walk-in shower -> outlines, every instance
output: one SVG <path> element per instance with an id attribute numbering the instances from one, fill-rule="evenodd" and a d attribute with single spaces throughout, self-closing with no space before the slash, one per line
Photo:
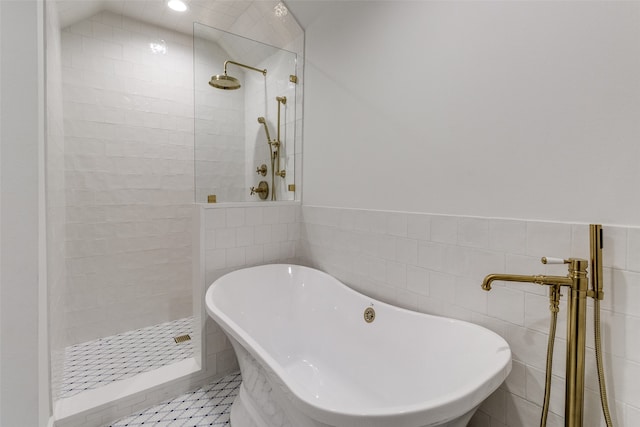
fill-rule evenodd
<path id="1" fill-rule="evenodd" d="M 173 338 L 200 333 L 193 323 L 192 260 L 193 164 L 192 37 L 150 24 L 143 26 L 137 20 L 105 10 L 57 29 L 48 28 L 49 126 L 59 132 L 58 139 L 50 138 L 48 166 L 51 181 L 60 187 L 48 189 L 48 201 L 59 210 L 49 215 L 48 226 L 52 232 L 49 256 L 50 271 L 57 276 L 49 288 L 51 311 L 52 394 L 54 401 L 79 401 L 82 393 L 129 379 L 140 374 L 193 357 L 195 340 L 177 341 Z M 159 36 L 166 41 L 164 52 L 143 44 L 139 40 L 156 41 Z M 135 29 L 124 33 L 123 27 Z M 95 27 L 101 32 L 86 31 Z M 121 51 L 128 52 L 124 61 Z"/>
<path id="2" fill-rule="evenodd" d="M 232 349 L 211 337 L 211 327 L 203 323 L 201 293 L 205 279 L 197 273 L 204 257 L 203 236 L 192 232 L 202 220 L 194 203 L 259 201 L 264 192 L 259 182 L 271 165 L 262 127 L 255 119 L 260 116 L 275 130 L 275 96 L 287 96 L 292 107 L 283 111 L 282 161 L 290 173 L 273 188 L 281 200 L 294 200 L 296 113 L 303 105 L 290 76 L 297 75 L 297 55 L 273 45 L 302 52 L 303 33 L 294 19 L 272 15 L 273 1 L 248 1 L 230 11 L 224 1 L 194 0 L 182 18 L 164 10 L 166 2 L 77 2 L 46 0 L 46 122 L 47 290 L 51 397 L 56 425 L 103 425 L 136 402 L 154 403 L 181 381 L 224 373 L 234 365 Z M 234 25 L 260 15 L 260 23 L 247 30 Z M 257 38 L 262 43 L 195 22 L 203 22 Z M 250 187 L 259 191 L 250 197 Z"/>

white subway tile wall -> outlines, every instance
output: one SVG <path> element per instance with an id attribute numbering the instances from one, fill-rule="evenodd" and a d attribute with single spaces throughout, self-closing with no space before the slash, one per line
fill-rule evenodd
<path id="1" fill-rule="evenodd" d="M 510 344 L 513 356 L 512 372 L 505 382 L 480 408 L 470 425 L 474 427 L 505 426 L 514 427 L 539 425 L 544 383 L 544 374 L 549 322 L 548 297 L 545 288 L 534 284 L 497 283 L 489 293 L 479 288 L 485 274 L 505 272 L 527 274 L 566 274 L 566 266 L 543 266 L 539 260 L 541 256 L 589 258 L 588 225 L 580 224 L 494 219 L 303 206 L 299 251 L 300 261 L 329 273 L 361 292 L 384 301 L 411 309 L 470 321 L 484 326 L 503 336 Z M 640 233 L 637 228 L 609 227 L 604 225 L 605 300 L 601 303 L 603 340 L 606 375 L 614 424 L 629 427 L 640 425 L 640 356 L 640 340 L 637 330 L 640 324 Z M 562 302 L 557 332 L 551 410 L 547 426 L 563 426 L 564 378 L 564 359 L 566 340 L 566 295 Z M 585 427 L 599 427 L 604 425 L 600 409 L 593 343 L 593 325 L 589 321 L 585 408 Z"/>
<path id="2" fill-rule="evenodd" d="M 204 223 L 204 253 L 205 290 L 214 281 L 222 275 L 239 268 L 263 264 L 281 262 L 298 262 L 296 247 L 299 242 L 300 207 L 298 202 L 280 202 L 276 204 L 265 202 L 265 206 L 225 207 L 221 205 L 200 205 L 201 213 Z"/>
<path id="3" fill-rule="evenodd" d="M 63 29 L 61 33 L 61 47 L 66 169 L 66 231 L 67 317 L 66 346 L 192 315 L 191 246 L 194 181 L 193 170 L 193 134 L 192 37 L 104 11 Z"/>

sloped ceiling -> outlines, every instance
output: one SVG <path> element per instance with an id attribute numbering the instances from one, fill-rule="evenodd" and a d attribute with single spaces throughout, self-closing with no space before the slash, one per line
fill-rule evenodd
<path id="1" fill-rule="evenodd" d="M 285 48 L 302 35 L 303 31 L 293 15 L 276 16 L 275 7 L 280 1 L 268 0 L 245 1 L 241 0 L 184 0 L 189 9 L 182 13 L 171 10 L 166 5 L 166 0 L 56 0 L 60 24 L 63 28 L 87 18 L 103 10 L 109 11 L 152 24 L 190 35 L 193 31 L 193 22 L 197 22 L 281 48 Z"/>

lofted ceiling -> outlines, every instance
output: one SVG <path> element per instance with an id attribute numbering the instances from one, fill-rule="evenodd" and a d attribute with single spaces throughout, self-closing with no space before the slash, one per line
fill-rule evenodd
<path id="1" fill-rule="evenodd" d="M 63 28 L 78 22 L 104 10 L 119 14 L 141 21 L 190 35 L 193 33 L 193 23 L 197 22 L 281 48 L 291 48 L 293 42 L 300 39 L 304 31 L 290 12 L 285 16 L 277 16 L 275 9 L 280 1 L 274 0 L 257 0 L 253 1 L 237 0 L 184 0 L 188 7 L 187 12 L 177 12 L 168 8 L 165 0 L 51 0 L 56 2 L 60 24 Z"/>

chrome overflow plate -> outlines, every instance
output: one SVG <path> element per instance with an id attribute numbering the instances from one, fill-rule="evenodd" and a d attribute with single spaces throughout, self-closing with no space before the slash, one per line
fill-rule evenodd
<path id="1" fill-rule="evenodd" d="M 375 317 L 375 309 L 374 311 L 373 307 L 367 307 L 364 312 L 364 318 L 365 322 L 370 323 L 374 321 Z"/>

